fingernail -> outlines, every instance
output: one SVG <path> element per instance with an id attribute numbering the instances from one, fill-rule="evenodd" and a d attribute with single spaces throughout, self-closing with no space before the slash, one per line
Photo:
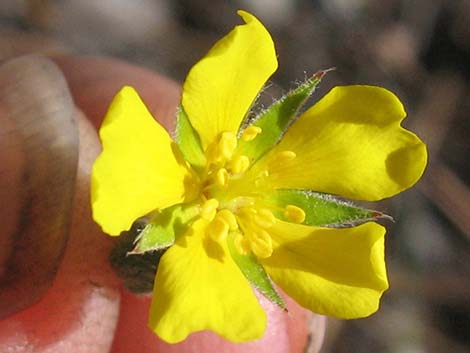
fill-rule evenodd
<path id="1" fill-rule="evenodd" d="M 74 105 L 63 75 L 53 62 L 41 56 L 30 55 L 4 62 L 0 67 L 0 217 L 2 230 L 0 234 L 0 319 L 27 307 L 39 300 L 52 283 L 67 241 L 71 216 L 72 203 L 78 156 L 78 133 L 74 118 Z"/>

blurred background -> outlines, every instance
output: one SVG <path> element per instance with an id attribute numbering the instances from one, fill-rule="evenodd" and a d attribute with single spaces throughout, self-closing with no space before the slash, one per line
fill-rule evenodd
<path id="1" fill-rule="evenodd" d="M 228 1 L 192 0 L 0 0 L 0 60 L 32 50 L 48 53 L 65 52 L 118 57 L 154 70 L 181 82 L 189 69 L 222 36 L 241 21 L 234 11 L 241 8 L 252 12 L 263 21 L 273 36 L 279 57 L 279 69 L 260 98 L 260 103 L 265 105 L 320 69 L 337 68 L 326 76 L 312 99 L 312 103 L 334 86 L 340 84 L 367 84 L 383 86 L 395 92 L 404 103 L 409 116 L 404 125 L 417 133 L 428 145 L 430 160 L 423 179 L 412 189 L 391 200 L 387 200 L 373 206 L 392 215 L 396 222 L 388 224 L 387 255 L 391 287 L 384 297 L 380 311 L 368 319 L 345 321 L 330 319 L 323 353 L 381 352 L 385 353 L 470 352 L 470 71 L 470 0 L 234 0 Z"/>

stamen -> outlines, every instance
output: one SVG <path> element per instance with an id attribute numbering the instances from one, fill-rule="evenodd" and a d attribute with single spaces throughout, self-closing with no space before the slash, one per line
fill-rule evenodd
<path id="1" fill-rule="evenodd" d="M 226 169 L 225 168 L 221 168 L 217 171 L 216 176 L 216 184 L 221 187 L 222 187 L 226 186 L 228 181 L 229 175 Z"/>
<path id="2" fill-rule="evenodd" d="M 238 229 L 238 224 L 237 220 L 235 216 L 231 211 L 227 209 L 223 209 L 217 213 L 217 217 L 219 217 L 223 219 L 228 225 L 230 229 L 230 230 L 234 230 Z"/>
<path id="3" fill-rule="evenodd" d="M 239 174 L 245 172 L 248 168 L 250 164 L 250 161 L 248 157 L 244 155 L 242 155 L 234 157 L 230 163 L 230 168 L 233 174 Z"/>
<path id="4" fill-rule="evenodd" d="M 216 165 L 221 166 L 227 161 L 231 159 L 235 150 L 237 146 L 237 140 L 236 135 L 232 132 L 222 132 L 214 142 L 209 145 L 206 151 L 206 156 L 208 163 L 208 165 L 212 164 Z"/>
<path id="5" fill-rule="evenodd" d="M 286 150 L 279 152 L 277 155 L 276 163 L 279 163 L 294 160 L 292 159 L 296 158 L 296 153 L 292 151 L 288 150 Z"/>
<path id="6" fill-rule="evenodd" d="M 263 228 L 270 228 L 274 224 L 276 219 L 272 212 L 268 209 L 260 209 L 254 217 L 254 220 L 256 224 Z"/>
<path id="7" fill-rule="evenodd" d="M 242 138 L 242 140 L 247 142 L 250 141 L 254 140 L 258 134 L 259 134 L 263 131 L 262 130 L 260 127 L 254 126 L 248 126 L 244 131 L 241 138 Z"/>
<path id="8" fill-rule="evenodd" d="M 209 221 L 213 220 L 216 214 L 219 203 L 216 199 L 212 198 L 204 202 L 202 206 L 200 216 L 205 219 Z"/>
<path id="9" fill-rule="evenodd" d="M 297 223 L 303 223 L 305 220 L 306 215 L 305 214 L 304 210 L 294 205 L 287 205 L 284 211 L 284 215 L 290 222 Z"/>
<path id="10" fill-rule="evenodd" d="M 249 253 L 250 252 L 250 248 L 249 243 L 245 238 L 240 232 L 237 232 L 235 235 L 234 241 L 234 245 L 236 249 L 240 254 L 245 255 Z"/>
<path id="11" fill-rule="evenodd" d="M 273 252 L 272 240 L 268 232 L 264 231 L 265 230 L 261 230 L 250 234 L 250 247 L 253 252 L 257 257 L 262 258 L 267 258 L 271 256 Z"/>
<path id="12" fill-rule="evenodd" d="M 236 135 L 232 132 L 223 132 L 221 135 L 219 143 L 219 150 L 220 154 L 224 157 L 226 161 L 231 159 L 235 150 L 237 146 L 237 140 Z"/>
<path id="13" fill-rule="evenodd" d="M 220 242 L 226 239 L 227 236 L 229 231 L 229 225 L 225 222 L 223 218 L 221 217 L 216 216 L 209 224 L 206 229 L 207 234 L 209 235 L 211 239 L 215 241 Z"/>

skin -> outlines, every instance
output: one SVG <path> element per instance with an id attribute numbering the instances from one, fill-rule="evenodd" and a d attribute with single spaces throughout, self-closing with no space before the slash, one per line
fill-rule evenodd
<path id="1" fill-rule="evenodd" d="M 172 128 L 175 109 L 179 101 L 180 88 L 177 84 L 152 72 L 117 60 L 85 57 L 55 57 L 51 60 L 35 56 L 16 60 L 16 73 L 27 70 L 19 85 L 13 84 L 19 78 L 11 75 L 12 70 L 0 71 L 0 128 L 0 195 L 2 200 L 8 200 L 8 207 L 0 207 L 0 217 L 4 231 L 0 236 L 0 299 L 0 352 L 116 352 L 210 352 L 217 346 L 217 352 L 304 352 L 309 334 L 311 343 L 310 352 L 318 352 L 324 335 L 325 321 L 323 317 L 312 315 L 288 299 L 289 314 L 284 313 L 263 298 L 258 297 L 268 313 L 269 323 L 265 337 L 259 341 L 236 345 L 226 341 L 211 332 L 196 333 L 180 344 L 170 345 L 158 339 L 146 326 L 150 297 L 136 296 L 124 290 L 109 265 L 107 258 L 115 240 L 104 234 L 92 220 L 89 202 L 90 168 L 100 149 L 96 131 L 112 97 L 122 85 L 129 84 L 135 87 L 155 117 L 168 129 Z M 44 145 L 57 147 L 58 138 L 67 142 L 59 145 L 58 150 L 63 159 L 50 158 L 50 150 L 28 145 L 29 141 L 52 129 L 39 128 L 37 133 L 25 138 L 23 125 L 17 123 L 16 116 L 32 115 L 32 126 L 46 121 L 55 126 L 70 117 L 67 128 L 57 129 L 57 134 L 38 141 Z M 42 182 L 31 185 L 31 180 L 22 178 L 26 167 L 36 160 L 38 172 L 44 170 Z M 40 191 L 48 190 L 53 201 L 62 202 L 56 211 L 47 204 L 31 213 L 31 203 L 41 205 Z M 24 278 L 32 270 L 42 279 L 33 285 L 30 280 L 4 282 L 6 278 Z M 36 232 L 27 233 L 32 241 L 24 242 L 25 226 L 31 222 L 37 222 Z M 40 248 L 48 250 L 48 261 L 39 262 L 34 257 Z M 9 260 L 17 253 L 16 260 L 26 269 L 19 273 Z M 35 92 L 49 91 L 61 93 L 37 98 Z M 57 242 L 34 240 L 51 234 Z M 61 167 L 51 173 L 47 163 L 57 164 Z M 41 120 L 35 119 L 37 111 L 46 111 Z M 20 256 L 23 248 L 30 249 L 30 256 Z M 38 85 L 40 90 L 27 91 L 32 84 Z M 61 214 L 64 218 L 61 223 L 53 220 Z M 13 102 L 3 99 L 5 95 L 17 99 Z M 49 119 L 59 110 L 61 118 Z M 25 193 L 36 197 L 28 198 L 22 197 Z M 27 221 L 19 222 L 26 213 Z M 64 76 L 68 85 L 61 84 Z M 63 177 L 72 173 L 77 177 Z M 58 242 L 64 246 L 50 246 Z M 78 164 L 67 162 L 78 159 Z"/>

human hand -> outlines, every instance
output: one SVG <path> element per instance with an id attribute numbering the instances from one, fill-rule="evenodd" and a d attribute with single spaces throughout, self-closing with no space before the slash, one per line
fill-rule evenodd
<path id="1" fill-rule="evenodd" d="M 150 298 L 133 295 L 122 289 L 119 281 L 111 270 L 108 259 L 114 240 L 102 233 L 92 220 L 89 205 L 89 178 L 91 165 L 100 150 L 96 131 L 112 97 L 125 83 L 136 87 L 151 111 L 167 129 L 171 129 L 176 105 L 179 101 L 179 85 L 151 72 L 116 60 L 78 57 L 55 57 L 61 72 L 47 59 L 31 56 L 5 63 L 0 70 L 0 158 L 2 169 L 0 176 L 0 196 L 3 202 L 0 211 L 5 231 L 0 237 L 0 317 L 9 315 L 0 322 L 0 351 L 29 352 L 191 352 L 301 352 L 305 350 L 307 336 L 311 334 L 311 352 L 317 352 L 323 338 L 325 322 L 323 317 L 311 315 L 288 300 L 289 314 L 284 313 L 261 297 L 260 301 L 268 313 L 269 323 L 265 337 L 259 341 L 236 345 L 228 342 L 209 332 L 196 333 L 180 344 L 170 345 L 159 340 L 146 326 Z M 75 105 L 73 105 L 62 75 L 66 77 Z M 13 255 L 22 272 L 8 262 Z M 79 158 L 76 180 L 73 179 L 77 154 Z M 67 244 L 63 258 L 59 255 Z M 65 237 L 69 228 L 70 238 Z M 73 193 L 73 205 L 69 202 Z M 17 279 L 8 282 L 4 278 Z"/>

